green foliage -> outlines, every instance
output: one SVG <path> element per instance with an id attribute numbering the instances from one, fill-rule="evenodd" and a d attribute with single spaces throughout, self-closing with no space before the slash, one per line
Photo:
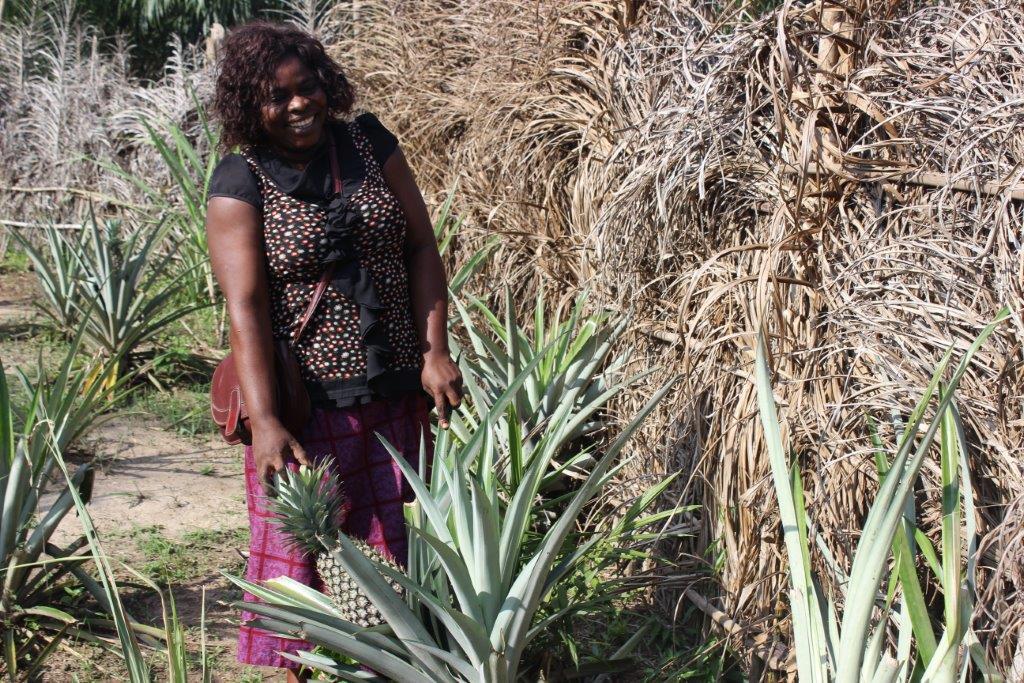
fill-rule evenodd
<path id="1" fill-rule="evenodd" d="M 28 272 L 30 264 L 27 256 L 23 251 L 7 249 L 0 260 L 0 273 Z"/>
<path id="2" fill-rule="evenodd" d="M 505 288 L 506 307 L 500 317 L 480 300 L 470 296 L 471 310 L 453 295 L 461 326 L 474 352 L 459 355 L 462 373 L 477 410 L 487 411 L 509 387 L 514 387 L 507 414 L 497 414 L 494 434 L 499 452 L 509 454 L 494 465 L 500 468 L 499 486 L 515 488 L 533 459 L 550 450 L 553 465 L 540 482 L 540 513 L 548 519 L 558 519 L 578 480 L 586 476 L 596 462 L 592 451 L 600 430 L 608 426 L 601 410 L 615 393 L 641 378 L 643 374 L 616 385 L 629 361 L 630 349 L 613 355 L 629 322 L 629 316 L 617 321 L 607 312 L 583 315 L 590 292 L 582 290 L 569 309 L 547 316 L 543 289 L 538 290 L 533 310 L 528 313 L 533 329 L 529 332 L 518 323 L 509 289 Z M 599 505 L 574 532 L 568 546 L 583 549 L 579 561 L 572 565 L 548 596 L 539 614 L 548 628 L 540 630 L 531 652 L 556 660 L 559 651 L 576 666 L 585 666 L 594 653 L 577 662 L 571 631 L 584 615 L 591 622 L 614 625 L 621 602 L 647 585 L 643 579 L 624 580 L 622 571 L 629 562 L 650 560 L 654 539 L 666 539 L 676 534 L 670 522 L 683 510 L 674 508 L 651 512 L 675 476 L 653 481 L 648 490 L 613 514 Z M 553 440 L 543 427 L 559 419 L 573 426 Z M 457 435 L 465 423 L 479 429 L 471 411 L 465 410 L 452 428 Z M 541 536 L 530 532 L 524 538 L 525 554 L 532 553 Z M 659 525 L 668 527 L 656 533 L 650 530 Z"/>
<path id="3" fill-rule="evenodd" d="M 122 374 L 133 351 L 154 337 L 170 323 L 199 308 L 199 304 L 178 302 L 177 297 L 185 285 L 181 278 L 167 278 L 175 250 L 174 245 L 162 244 L 167 235 L 164 222 L 150 223 L 144 222 L 130 230 L 121 219 L 107 219 L 101 225 L 94 216 L 84 224 L 82 233 L 71 239 L 53 228 L 44 232 L 49 255 L 38 249 L 25 237 L 14 233 L 34 265 L 47 300 L 42 309 L 69 333 L 81 325 L 88 340 L 108 357 L 119 359 L 118 372 L 113 375 L 114 380 Z"/>
<path id="4" fill-rule="evenodd" d="M 144 558 L 140 571 L 146 576 L 164 585 L 186 582 L 205 575 L 211 568 L 206 555 L 212 550 L 222 547 L 227 543 L 237 544 L 247 542 L 247 529 L 232 529 L 198 530 L 184 533 L 179 540 L 167 537 L 159 524 L 135 528 L 129 535 Z"/>
<path id="5" fill-rule="evenodd" d="M 646 664 L 639 679 L 648 683 L 660 683 L 664 681 L 744 681 L 748 679 L 729 667 L 725 642 L 702 632 L 699 626 L 702 620 L 683 613 L 673 628 L 656 626 L 646 633 L 644 646 L 645 652 L 654 655 Z"/>
<path id="6" fill-rule="evenodd" d="M 99 574 L 99 583 L 84 574 L 80 577 L 111 615 L 111 620 L 89 620 L 91 626 L 112 627 L 116 631 L 126 669 L 126 679 L 132 683 L 148 683 L 152 681 L 151 670 L 142 653 L 142 645 L 162 650 L 166 658 L 168 683 L 187 683 L 190 660 L 185 641 L 185 630 L 178 617 L 172 594 L 167 601 L 158 586 L 145 576 L 126 566 L 127 570 L 158 594 L 161 602 L 162 628 L 156 628 L 141 623 L 132 617 L 123 606 L 120 592 L 109 558 L 104 551 L 84 498 L 72 490 L 72 497 L 89 546 L 91 556 Z M 212 672 L 208 669 L 205 648 L 205 592 L 201 619 L 202 667 L 201 680 L 205 683 L 212 680 Z M 53 454 L 66 478 L 71 478 L 61 453 L 55 450 Z M 83 631 L 78 631 L 78 635 L 95 638 Z"/>
<path id="7" fill-rule="evenodd" d="M 29 239 L 17 231 L 12 231 L 12 235 L 22 248 L 20 252 L 26 260 L 31 261 L 46 299 L 44 304 L 37 304 L 42 311 L 56 323 L 57 327 L 66 333 L 76 327 L 80 317 L 77 302 L 86 296 L 80 289 L 85 275 L 85 267 L 78 255 L 84 248 L 85 231 L 77 231 L 68 235 L 52 225 L 43 226 L 45 251 L 37 248 Z"/>
<path id="8" fill-rule="evenodd" d="M 78 621 L 77 617 L 61 608 L 68 574 L 78 574 L 84 558 L 74 553 L 84 541 L 75 541 L 64 551 L 51 545 L 50 539 L 56 528 L 74 506 L 74 498 L 88 499 L 91 494 L 94 472 L 90 464 L 83 465 L 67 476 L 67 484 L 58 488 L 57 497 L 47 510 L 40 509 L 40 500 L 45 490 L 48 476 L 54 465 L 51 452 L 39 444 L 51 435 L 36 429 L 33 422 L 18 435 L 6 375 L 0 362 L 0 534 L 0 565 L 3 569 L 3 581 L 0 585 L 0 621 L 3 625 L 3 668 L 10 679 L 35 677 L 45 661 Z M 33 393 L 33 406 L 39 407 L 41 391 Z"/>
<path id="9" fill-rule="evenodd" d="M 163 391 L 156 390 L 136 391 L 130 406 L 130 410 L 136 410 L 151 416 L 165 429 L 187 437 L 202 437 L 210 432 L 209 401 L 209 386 L 172 387 Z"/>
<path id="10" fill-rule="evenodd" d="M 200 621 L 200 651 L 199 656 L 200 674 L 198 679 L 190 678 L 189 672 L 194 660 L 187 648 L 185 627 L 179 618 L 173 594 L 169 589 L 166 598 L 158 585 L 145 576 L 128 567 L 126 568 L 158 595 L 161 603 L 162 631 L 155 634 L 161 638 L 166 646 L 161 649 L 165 655 L 167 683 L 187 683 L 191 680 L 198 680 L 202 683 L 212 683 L 213 674 L 206 648 L 206 594 L 203 588 Z M 138 679 L 132 678 L 133 683 Z"/>
<path id="11" fill-rule="evenodd" d="M 585 317 L 582 313 L 589 295 L 586 289 L 578 295 L 566 319 L 546 320 L 543 288 L 538 289 L 532 316 L 534 331 L 531 339 L 517 321 L 513 308 L 514 298 L 506 285 L 504 293 L 505 308 L 501 319 L 476 297 L 468 297 L 483 322 L 479 325 L 460 298 L 452 297 L 461 322 L 474 352 L 473 356 L 460 354 L 460 365 L 473 399 L 485 410 L 510 386 L 517 375 L 525 373 L 511 400 L 512 414 L 520 424 L 515 438 L 521 438 L 525 453 L 515 452 L 506 465 L 506 476 L 514 483 L 530 454 L 540 441 L 539 426 L 552 420 L 558 412 L 570 411 L 567 419 L 572 429 L 560 437 L 565 445 L 592 433 L 602 425 L 596 414 L 607 401 L 612 380 L 625 368 L 629 351 L 611 358 L 611 351 L 628 325 L 630 315 L 612 323 L 610 313 L 600 313 Z M 575 459 L 562 463 L 565 468 L 583 471 L 593 462 L 593 456 L 580 452 Z M 553 472 L 545 482 L 561 477 L 561 473 Z M 498 415 L 499 425 L 506 421 L 504 416 Z M 465 413 L 466 421 L 472 424 L 471 415 Z M 498 438 L 505 432 L 499 429 Z M 511 449 L 516 444 L 506 443 Z"/>
<path id="12" fill-rule="evenodd" d="M 567 350 L 587 346 L 566 341 L 574 326 L 566 326 L 539 345 L 530 340 L 530 353 L 518 353 L 518 329 L 509 314 L 502 328 L 511 332 L 511 366 L 500 367 L 507 384 L 496 396 L 482 387 L 467 364 L 462 370 L 470 395 L 452 419 L 452 429 L 438 431 L 429 485 L 384 438 L 380 437 L 414 488 L 418 503 L 409 509 L 410 547 L 408 577 L 367 559 L 342 535 L 334 557 L 381 609 L 391 632 L 363 632 L 338 617 L 338 611 L 321 595 L 282 577 L 259 587 L 235 578 L 231 579 L 269 603 L 244 606 L 261 616 L 257 624 L 285 634 L 299 627 L 310 641 L 373 667 L 386 676 L 405 681 L 512 681 L 525 674 L 526 648 L 557 619 L 576 610 L 587 598 L 563 592 L 564 607 L 541 618 L 540 610 L 560 584 L 577 569 L 588 572 L 588 560 L 602 548 L 600 541 L 642 526 L 639 515 L 651 502 L 643 499 L 613 533 L 583 537 L 576 528 L 580 516 L 623 464 L 618 458 L 629 438 L 672 385 L 662 387 L 598 457 L 572 450 L 572 442 L 589 431 L 583 428 L 604 403 L 647 372 L 609 385 L 584 401 L 598 364 L 576 358 Z M 338 675 L 352 675 L 357 669 L 323 656 L 303 652 L 295 661 Z M 532 423 L 543 402 L 547 381 L 564 382 L 561 398 L 538 423 Z M 579 477 L 552 496 L 538 495 L 552 476 L 564 478 L 573 464 Z M 396 596 L 383 576 L 396 580 L 406 589 L 406 603 Z M 613 668 L 625 662 L 629 647 L 603 663 Z M 486 340 L 484 354 L 498 343 L 480 331 L 469 334 Z M 599 343 L 593 352 L 602 359 L 607 351 Z M 421 442 L 420 463 L 426 463 L 425 444 Z"/>
<path id="13" fill-rule="evenodd" d="M 173 252 L 178 264 L 174 279 L 179 280 L 188 301 L 217 302 L 219 296 L 209 260 L 205 226 L 207 190 L 213 171 L 219 161 L 217 132 L 210 126 L 205 110 L 192 85 L 188 83 L 187 90 L 200 124 L 200 140 L 194 142 L 177 123 L 164 119 L 139 118 L 147 133 L 149 143 L 159 154 L 170 174 L 173 184 L 170 188 L 155 185 L 147 176 L 129 172 L 112 162 L 96 161 L 104 170 L 129 182 L 147 199 L 153 213 L 165 217 L 174 246 Z"/>
<path id="14" fill-rule="evenodd" d="M 974 571 L 976 560 L 972 493 L 963 426 L 951 398 L 975 353 L 1008 313 L 1005 308 L 969 347 L 945 387 L 940 383 L 952 357 L 952 348 L 943 357 L 905 427 L 897 425 L 897 450 L 891 459 L 885 455 L 872 424 L 877 464 L 883 479 L 860 536 L 849 577 L 840 575 L 837 582 L 844 587 L 844 612 L 840 626 L 833 597 L 826 597 L 811 569 L 808 521 L 798 465 L 788 463 L 773 399 L 765 345 L 759 335 L 756 357 L 756 378 L 759 407 L 778 500 L 790 572 L 793 637 L 801 681 L 919 680 L 949 683 L 964 677 L 971 659 L 986 680 L 1001 680 L 989 665 L 970 625 L 975 590 Z M 916 571 L 916 544 L 926 537 L 916 534 L 912 493 L 924 460 L 938 439 L 943 491 L 942 557 L 940 566 L 934 551 L 923 550 L 943 589 L 944 603 L 941 638 L 936 640 Z M 885 648 L 887 625 L 890 619 L 898 632 L 897 650 L 894 657 Z M 961 509 L 968 510 L 966 575 L 963 571 Z M 891 554 L 895 559 L 895 573 L 884 596 L 878 593 Z M 935 418 L 924 427 L 926 410 L 934 397 L 939 398 Z M 874 612 L 881 611 L 881 619 L 873 623 Z M 842 571 L 827 557 L 837 572 Z"/>
<path id="15" fill-rule="evenodd" d="M 275 0 L 116 0 L 77 0 L 71 6 L 75 13 L 91 25 L 106 39 L 124 35 L 133 47 L 134 71 L 141 77 L 158 78 L 173 49 L 170 44 L 175 40 L 191 45 L 201 41 L 214 21 L 230 26 L 255 16 L 266 9 L 279 7 L 282 3 Z M 63 13 L 68 0 L 29 0 L 2 4 L 5 22 L 23 23 L 40 13 Z"/>
<path id="16" fill-rule="evenodd" d="M 127 377 L 111 382 L 105 381 L 115 373 L 118 357 L 81 360 L 85 328 L 84 323 L 67 347 L 63 361 L 54 369 L 44 368 L 41 355 L 34 378 L 17 369 L 27 400 L 17 415 L 1 364 L 0 369 L 0 557 L 5 577 L 0 592 L 0 615 L 5 643 L 2 667 L 12 680 L 37 676 L 54 649 L 68 636 L 104 644 L 92 631 L 112 627 L 119 635 L 130 681 L 149 681 L 149 668 L 141 654 L 140 643 L 155 648 L 167 642 L 169 681 L 185 681 L 183 630 L 172 605 L 164 609 L 165 629 L 155 629 L 138 623 L 124 610 L 108 557 L 103 552 L 85 505 L 92 493 L 93 465 L 80 465 L 72 474 L 63 458 L 65 449 L 98 421 L 113 402 L 124 396 Z M 73 508 L 83 528 L 83 535 L 63 549 L 49 542 L 55 529 Z M 52 471 L 59 466 L 65 480 L 48 510 L 38 509 Z M 182 542 L 192 550 L 224 539 L 229 532 L 192 532 Z M 112 618 L 96 618 L 77 604 L 87 594 Z M 91 560 L 98 573 L 99 581 L 83 566 Z M 68 594 L 73 596 L 75 610 L 68 607 Z"/>
<path id="17" fill-rule="evenodd" d="M 267 501 L 268 511 L 276 517 L 275 522 L 295 549 L 316 555 L 331 543 L 339 525 L 339 517 L 342 512 L 346 499 L 332 470 L 332 464 L 330 458 L 325 458 L 311 467 L 301 465 L 297 471 L 278 472 L 275 478 L 272 497 Z"/>
<path id="18" fill-rule="evenodd" d="M 498 452 L 509 455 L 498 460 L 500 486 L 515 487 L 534 456 L 550 449 L 553 464 L 542 480 L 538 493 L 541 519 L 558 519 L 577 484 L 594 467 L 594 452 L 601 431 L 609 426 L 603 412 L 604 406 L 619 391 L 642 378 L 645 372 L 616 385 L 629 363 L 630 349 L 614 354 L 630 317 L 616 320 L 607 312 L 583 315 L 589 292 L 581 291 L 569 309 L 547 316 L 543 289 L 538 290 L 532 311 L 526 311 L 533 328 L 529 333 L 517 320 L 510 291 L 505 287 L 505 307 L 501 317 L 473 296 L 471 310 L 453 295 L 465 337 L 474 351 L 458 354 L 463 375 L 475 406 L 491 406 L 509 386 L 513 392 L 507 415 L 498 415 L 492 437 L 498 440 Z M 649 489 L 633 500 L 625 500 L 615 512 L 597 504 L 573 531 L 566 546 L 580 548 L 579 561 L 571 564 L 538 613 L 544 624 L 528 654 L 529 661 L 566 661 L 582 670 L 591 665 L 611 665 L 607 660 L 620 646 L 605 648 L 606 658 L 603 662 L 593 649 L 578 660 L 573 629 L 583 621 L 614 629 L 622 603 L 654 581 L 636 576 L 624 580 L 626 565 L 653 560 L 653 543 L 679 534 L 671 523 L 683 509 L 669 507 L 653 513 L 675 476 L 663 479 L 652 478 Z M 573 427 L 542 445 L 543 427 L 560 419 Z M 531 529 L 524 537 L 524 554 L 531 554 L 541 537 Z M 472 411 L 463 410 L 460 419 L 474 425 Z M 457 434 L 462 422 L 454 421 L 453 432 Z"/>
<path id="19" fill-rule="evenodd" d="M 86 507 L 87 500 L 78 494 L 73 485 L 69 490 L 87 541 L 92 559 L 99 574 L 99 583 L 84 574 L 79 575 L 80 580 L 92 590 L 95 596 L 111 615 L 113 625 L 122 644 L 122 652 L 128 669 L 129 679 L 133 683 L 149 682 L 149 668 L 142 655 L 139 644 L 145 637 L 137 634 L 138 625 L 124 609 L 109 560 L 102 550 L 96 530 Z M 67 479 L 72 481 L 61 451 L 55 447 L 52 454 Z"/>
<path id="20" fill-rule="evenodd" d="M 0 556 L 5 575 L 0 601 L 0 618 L 6 625 L 4 667 L 12 679 L 20 675 L 29 678 L 36 675 L 53 649 L 69 636 L 97 640 L 84 626 L 105 621 L 92 619 L 85 613 L 63 607 L 67 594 L 89 595 L 120 624 L 119 602 L 111 598 L 100 564 L 101 582 L 97 582 L 83 565 L 91 559 L 98 564 L 97 555 L 79 551 L 96 540 L 84 507 L 91 494 L 93 468 L 89 463 L 78 467 L 72 475 L 62 457 L 66 448 L 100 420 L 109 406 L 124 394 L 125 378 L 107 381 L 116 371 L 118 356 L 81 361 L 85 327 L 83 323 L 67 347 L 63 359 L 55 369 L 44 367 L 41 353 L 34 378 L 18 368 L 16 372 L 27 398 L 16 416 L 2 367 L 0 373 L 0 507 L 4 511 L 0 529 Z M 83 524 L 84 535 L 62 549 L 49 542 L 53 531 L 73 508 Z M 65 479 L 48 511 L 38 509 L 52 472 L 59 466 Z"/>
<path id="21" fill-rule="evenodd" d="M 62 452 L 88 430 L 102 421 L 109 408 L 127 394 L 127 376 L 115 378 L 120 357 L 99 357 L 83 360 L 85 328 L 84 322 L 64 351 L 63 356 L 56 368 L 47 368 L 40 351 L 33 377 L 19 368 L 15 370 L 24 395 L 28 397 L 20 413 L 18 421 L 34 471 L 42 472 L 45 480 L 57 463 L 51 452 L 54 448 Z"/>
<path id="22" fill-rule="evenodd" d="M 433 229 L 438 246 L 439 253 L 443 256 L 453 249 L 463 225 L 463 219 L 451 213 L 457 186 L 457 182 L 450 190 L 434 219 Z M 488 257 L 491 253 L 500 244 L 500 236 L 493 235 L 453 273 L 449 275 L 448 287 L 452 294 L 458 294 L 467 281 L 485 264 Z"/>

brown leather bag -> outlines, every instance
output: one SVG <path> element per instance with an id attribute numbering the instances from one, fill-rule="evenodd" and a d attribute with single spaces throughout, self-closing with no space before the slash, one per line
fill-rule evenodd
<path id="1" fill-rule="evenodd" d="M 309 419 L 311 412 L 310 399 L 300 374 L 299 364 L 289 345 L 298 341 L 314 313 L 331 279 L 334 269 L 332 263 L 325 270 L 302 317 L 296 330 L 288 340 L 274 339 L 274 383 L 278 416 L 285 428 L 296 438 L 300 435 Z M 232 353 L 228 353 L 215 370 L 211 381 L 210 400 L 212 417 L 226 443 L 251 445 L 252 432 L 249 418 L 238 379 L 238 374 Z M 338 194 L 342 188 L 333 138 L 329 137 L 331 166 L 334 193 Z"/>
<path id="2" fill-rule="evenodd" d="M 213 419 L 225 441 L 230 444 L 251 444 L 251 430 L 249 418 L 240 386 L 233 354 L 229 353 L 218 365 L 213 374 L 210 392 L 211 412 Z M 311 409 L 310 399 L 300 374 L 299 366 L 287 340 L 274 339 L 274 384 L 279 420 L 292 435 L 298 437 L 309 420 Z M 314 312 L 330 280 L 333 268 L 328 268 L 324 273 L 302 318 L 299 327 L 290 340 L 293 344 L 300 338 Z"/>

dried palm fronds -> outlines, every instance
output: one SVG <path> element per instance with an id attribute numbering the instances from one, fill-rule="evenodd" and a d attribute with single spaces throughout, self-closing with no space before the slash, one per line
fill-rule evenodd
<path id="1" fill-rule="evenodd" d="M 801 463 L 819 533 L 840 562 L 847 561 L 876 480 L 862 414 L 906 413 L 945 347 L 964 347 L 1004 303 L 1017 313 L 971 364 L 961 388 L 961 411 L 972 443 L 983 534 L 1005 519 L 1006 505 L 1024 481 L 1021 322 L 1020 196 L 1024 187 L 1023 14 L 1015 5 L 991 0 L 963 3 L 787 2 L 756 20 L 740 9 L 722 14 L 711 2 L 531 2 L 512 0 L 407 3 L 368 0 L 337 8 L 335 19 L 345 30 L 334 54 L 363 77 L 366 105 L 397 131 L 424 187 L 438 193 L 457 180 L 467 235 L 502 234 L 501 256 L 483 278 L 507 281 L 521 301 L 543 280 L 566 295 L 590 284 L 603 306 L 638 309 L 631 343 L 688 380 L 659 410 L 641 442 L 648 467 L 687 471 L 686 497 L 705 503 L 702 545 L 678 551 L 702 553 L 712 542 L 725 550 L 719 605 L 739 623 L 758 625 L 765 653 L 787 625 L 775 615 L 784 578 L 764 445 L 757 431 L 751 333 L 760 322 L 777 340 L 778 399 Z M 920 526 L 936 532 L 938 467 L 924 467 Z M 626 414 L 644 400 L 642 391 L 619 405 Z"/>

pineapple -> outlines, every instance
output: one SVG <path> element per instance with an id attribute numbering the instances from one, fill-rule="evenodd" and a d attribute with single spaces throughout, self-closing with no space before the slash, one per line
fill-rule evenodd
<path id="1" fill-rule="evenodd" d="M 316 555 L 316 567 L 332 602 L 339 610 L 341 618 L 365 628 L 378 625 L 385 622 L 381 614 L 334 556 L 339 545 L 337 541 L 345 499 L 339 487 L 336 475 L 329 470 L 329 462 L 325 460 L 314 468 L 300 466 L 297 472 L 289 471 L 286 476 L 275 475 L 275 496 L 267 500 L 267 507 L 276 517 L 276 522 L 289 538 L 293 546 Z M 366 557 L 401 572 L 396 563 L 360 539 L 348 537 Z M 404 593 L 399 584 L 386 575 L 387 581 L 398 594 Z"/>

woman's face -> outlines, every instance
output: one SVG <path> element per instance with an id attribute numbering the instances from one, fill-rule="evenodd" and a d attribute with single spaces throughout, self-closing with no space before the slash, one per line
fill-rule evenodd
<path id="1" fill-rule="evenodd" d="M 276 68 L 270 92 L 261 108 L 262 124 L 270 144 L 287 153 L 300 155 L 317 145 L 321 138 L 327 116 L 327 97 L 316 75 L 296 56 L 288 56 Z"/>

